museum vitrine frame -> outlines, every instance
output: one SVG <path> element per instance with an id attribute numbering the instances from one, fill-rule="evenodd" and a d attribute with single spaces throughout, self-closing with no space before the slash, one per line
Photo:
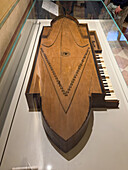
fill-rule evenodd
<path id="1" fill-rule="evenodd" d="M 85 7 L 85 6 L 84 2 L 80 2 L 77 4 L 74 3 L 75 13 L 76 17 L 78 14 L 78 19 L 80 20 L 84 19 L 89 20 L 99 20 L 99 21 L 104 32 L 106 36 L 106 38 L 111 47 L 114 45 L 110 42 L 116 42 L 115 45 L 117 48 L 118 49 L 119 48 L 119 44 L 121 44 L 121 48 L 127 48 L 127 43 L 128 43 L 120 29 L 118 27 L 111 15 L 110 16 L 107 20 L 102 18 L 102 12 L 98 14 L 97 18 L 95 18 L 95 14 L 90 13 L 89 15 L 86 15 L 87 17 L 88 18 L 79 16 L 80 15 L 79 12 L 77 14 L 77 10 L 80 9 L 84 11 Z M 19 38 L 23 31 L 26 32 L 27 28 L 24 27 L 27 25 L 27 22 L 30 22 L 31 25 L 30 30 L 34 29 L 36 24 L 40 25 L 40 20 L 44 21 L 44 19 L 50 19 L 50 20 L 55 17 L 55 15 L 42 8 L 41 8 L 40 4 L 42 4 L 42 1 L 40 0 L 35 0 L 32 5 L 30 10 L 26 18 L 25 22 L 22 27 L 12 48 L 4 66 L 2 69 L 1 74 L 1 83 L 3 82 L 8 84 L 7 80 L 9 78 L 5 78 L 6 80 L 3 81 L 4 78 L 7 70 L 7 68 L 11 62 L 11 60 L 9 61 L 10 56 L 12 55 L 13 58 L 12 52 L 13 53 L 15 49 L 15 47 L 19 42 Z M 6 115 L 2 116 L 1 117 L 1 122 L 4 122 L 5 122 L 11 100 L 13 96 L 14 90 L 15 92 L 14 87 L 16 87 L 18 80 L 18 78 L 15 79 L 15 75 L 18 74 L 18 76 L 20 76 L 20 72 L 21 71 L 17 72 L 17 68 L 16 66 L 14 75 L 12 75 L 12 80 L 10 80 L 8 89 L 4 89 L 4 84 L 1 85 L 1 91 L 5 91 L 6 95 L 3 96 L 1 100 L 4 100 L 0 103 L 4 103 L 1 106 L 1 111 L 2 115 L 3 113 Z M 105 5 L 104 5 L 103 1 L 87 1 L 88 4 L 88 2 L 90 3 L 89 6 L 95 4 L 96 2 L 96 9 L 97 7 L 98 9 L 97 4 L 99 4 L 102 6 L 98 8 L 102 8 L 104 9 L 103 11 L 108 12 Z M 119 31 L 121 34 L 122 35 L 120 40 L 118 40 L 118 35 Z M 13 91 L 11 92 L 9 92 L 11 85 L 13 85 Z M 8 108 L 5 109 L 5 106 L 6 102 L 9 103 Z M 97 37 L 94 31 L 89 33 L 92 35 L 94 34 L 95 37 Z M 1 133 L 4 126 L 4 123 L 3 123 L 1 127 Z M 24 60 L 21 65 L 21 69 L 22 68 L 25 60 L 25 57 Z M 116 37 L 112 38 L 112 35 L 115 35 L 116 33 Z M 14 86 L 13 81 L 17 80 Z M 102 50 L 101 49 L 100 45 L 98 50 Z M 30 44 L 31 40 L 29 40 L 28 44 Z M 56 1 L 56 4 L 60 3 Z M 109 26 L 106 28 L 107 24 Z M 7 101 L 8 99 L 9 97 L 9 101 Z M 67 3 L 69 3 L 68 0 Z M 29 34 L 26 35 L 29 36 Z M 25 51 L 24 48 L 23 51 Z"/>

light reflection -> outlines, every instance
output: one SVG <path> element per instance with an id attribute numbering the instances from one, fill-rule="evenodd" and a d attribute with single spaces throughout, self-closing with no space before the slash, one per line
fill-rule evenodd
<path id="1" fill-rule="evenodd" d="M 52 166 L 51 165 L 47 165 L 47 170 L 52 170 Z"/>
<path id="2" fill-rule="evenodd" d="M 109 33 L 108 31 L 107 40 L 110 41 L 117 41 L 118 40 L 119 32 L 120 31 L 110 31 Z M 127 41 L 125 37 L 121 34 L 120 41 Z"/>

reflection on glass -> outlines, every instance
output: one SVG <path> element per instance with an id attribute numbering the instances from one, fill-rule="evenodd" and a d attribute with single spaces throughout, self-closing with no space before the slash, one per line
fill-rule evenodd
<path id="1" fill-rule="evenodd" d="M 51 165 L 47 165 L 46 169 L 48 170 L 52 170 L 52 166 Z"/>

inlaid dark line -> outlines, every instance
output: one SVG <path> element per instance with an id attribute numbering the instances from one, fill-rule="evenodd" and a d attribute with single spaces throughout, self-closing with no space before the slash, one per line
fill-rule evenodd
<path id="1" fill-rule="evenodd" d="M 41 55 L 45 64 L 47 70 L 52 83 L 56 93 L 61 105 L 63 110 L 64 110 L 65 113 L 67 113 L 70 107 L 74 97 L 79 84 L 82 76 L 83 72 L 88 60 L 90 52 L 89 49 L 91 48 L 88 48 L 85 54 L 87 56 L 86 59 L 83 69 L 81 74 L 77 85 L 74 91 L 73 95 L 69 104 L 66 110 L 65 109 L 62 103 L 56 88 L 53 81 L 49 71 L 47 67 L 47 65 L 44 59 L 45 57 L 45 53 L 44 53 L 42 47 L 40 53 L 41 51 Z M 68 90 L 67 89 L 66 93 L 64 89 L 62 89 L 62 92 L 64 96 L 68 96 L 68 94 L 70 90 L 72 87 L 72 86 L 70 83 Z M 44 58 L 42 54 L 42 52 L 44 55 Z"/>
<path id="2" fill-rule="evenodd" d="M 42 48 L 40 52 L 40 53 L 44 62 L 46 68 L 52 83 L 58 98 L 64 112 L 66 113 L 63 105 L 58 94 L 54 84 L 51 76 L 47 67 L 47 65 L 42 54 Z"/>
<path id="3" fill-rule="evenodd" d="M 86 61 L 84 65 L 84 67 L 81 74 L 77 85 L 74 91 L 74 93 L 71 100 L 69 105 L 66 111 L 66 113 L 67 113 L 69 109 L 74 98 L 75 94 L 80 82 L 81 78 L 83 74 L 83 72 L 87 63 L 89 57 L 90 51 L 89 51 Z"/>
<path id="4" fill-rule="evenodd" d="M 64 21 L 64 18 L 61 23 L 60 30 L 59 30 L 57 35 L 55 39 L 52 44 L 48 45 L 42 44 L 42 46 L 50 48 L 48 47 L 50 47 L 54 45 L 61 31 L 62 25 Z"/>
<path id="5" fill-rule="evenodd" d="M 61 82 L 57 76 L 52 66 L 45 53 L 41 47 L 42 54 L 43 53 L 47 63 L 48 63 L 48 64 L 50 68 L 52 73 L 56 80 L 58 85 L 60 85 L 58 86 L 62 88 L 61 89 L 62 93 L 64 91 L 67 95 L 65 96 L 68 96 L 69 91 L 70 91 L 73 85 L 80 70 L 82 66 L 88 52 L 90 48 L 88 46 L 88 48 L 80 63 L 78 66 L 78 67 L 71 81 L 67 90 L 64 90 L 63 86 L 62 86 Z M 67 92 L 68 90 L 68 93 Z"/>

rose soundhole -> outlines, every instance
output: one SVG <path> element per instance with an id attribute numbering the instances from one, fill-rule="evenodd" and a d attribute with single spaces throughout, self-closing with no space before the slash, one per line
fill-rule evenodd
<path id="1" fill-rule="evenodd" d="M 64 52 L 63 51 L 62 56 L 67 57 L 71 54 L 68 52 Z"/>

